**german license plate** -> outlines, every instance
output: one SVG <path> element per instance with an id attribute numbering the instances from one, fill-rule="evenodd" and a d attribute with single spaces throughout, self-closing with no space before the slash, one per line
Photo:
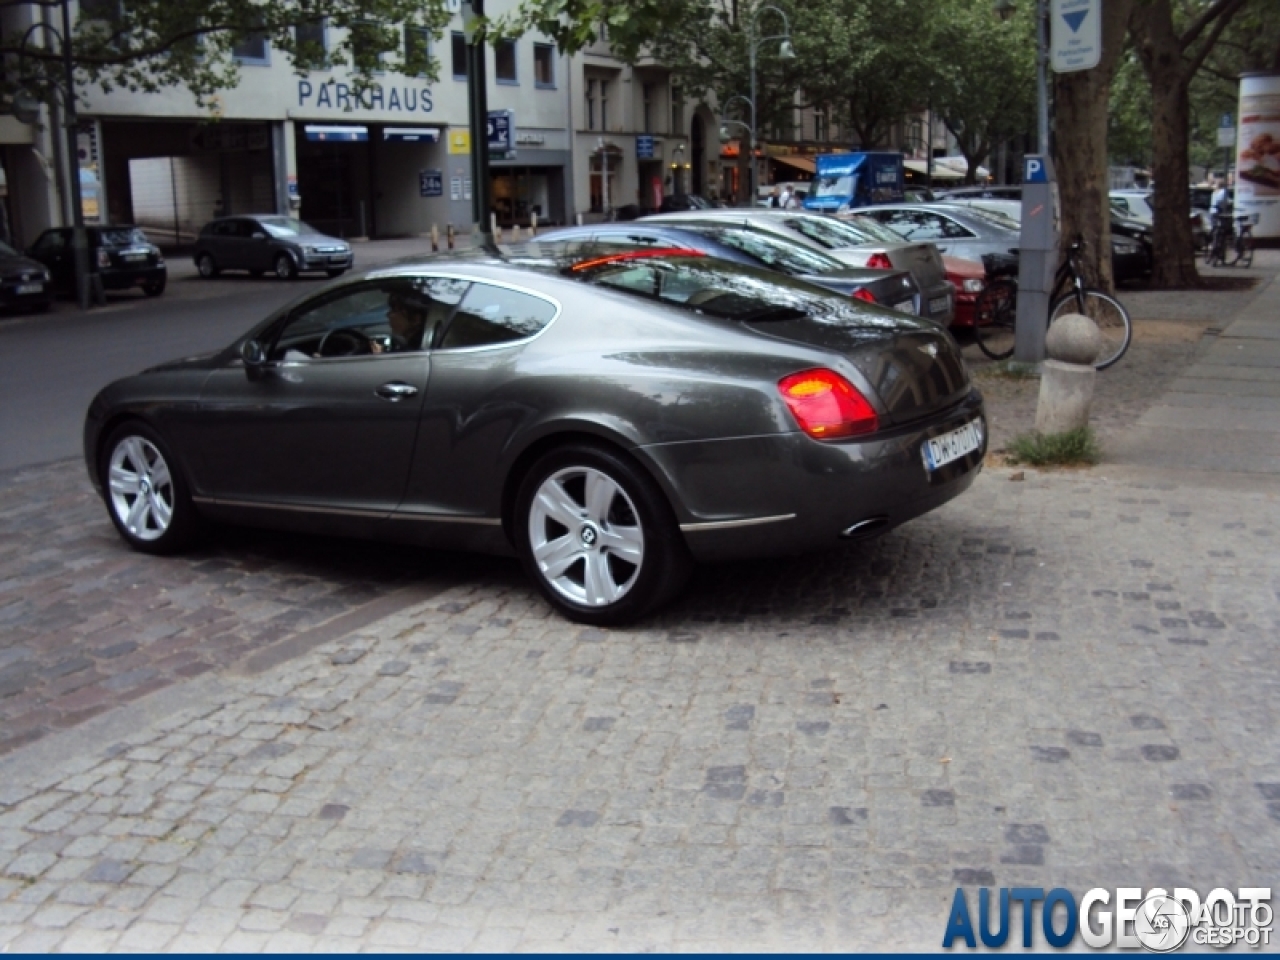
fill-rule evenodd
<path id="1" fill-rule="evenodd" d="M 981 448 L 984 430 L 983 421 L 979 418 L 949 432 L 925 441 L 922 447 L 922 454 L 926 470 L 931 472 L 941 467 Z"/>
<path id="2" fill-rule="evenodd" d="M 915 303 L 913 299 L 908 299 L 895 304 L 892 309 L 909 314 L 916 314 Z"/>
<path id="3" fill-rule="evenodd" d="M 932 298 L 929 302 L 930 314 L 940 313 L 946 311 L 949 305 L 949 298 L 945 296 Z"/>
<path id="4" fill-rule="evenodd" d="M 131 262 L 143 261 L 147 258 L 147 254 L 144 252 L 126 252 L 121 255 L 123 260 Z"/>
<path id="5" fill-rule="evenodd" d="M 16 289 L 16 295 L 22 295 L 37 294 L 43 292 L 44 287 L 42 283 L 19 284 Z"/>

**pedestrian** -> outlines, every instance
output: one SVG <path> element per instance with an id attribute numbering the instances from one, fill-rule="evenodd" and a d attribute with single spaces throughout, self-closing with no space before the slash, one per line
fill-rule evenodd
<path id="1" fill-rule="evenodd" d="M 774 186 L 771 191 L 767 203 L 767 205 L 772 208 L 778 208 L 781 204 L 780 191 L 778 187 Z"/>
<path id="2" fill-rule="evenodd" d="M 794 207 L 794 191 L 790 184 L 784 185 L 780 194 L 778 206 L 783 209 L 788 209 Z"/>
<path id="3" fill-rule="evenodd" d="M 1215 189 L 1211 197 L 1210 210 L 1214 216 L 1228 216 L 1231 212 L 1231 200 L 1226 181 L 1220 178 L 1215 181 Z"/>

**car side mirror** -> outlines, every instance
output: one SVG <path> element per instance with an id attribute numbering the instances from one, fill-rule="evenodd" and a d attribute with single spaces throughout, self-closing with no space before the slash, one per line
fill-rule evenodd
<path id="1" fill-rule="evenodd" d="M 266 362 L 266 353 L 261 343 L 256 340 L 251 339 L 244 342 L 241 349 L 241 356 L 246 368 L 255 369 L 262 367 Z"/>

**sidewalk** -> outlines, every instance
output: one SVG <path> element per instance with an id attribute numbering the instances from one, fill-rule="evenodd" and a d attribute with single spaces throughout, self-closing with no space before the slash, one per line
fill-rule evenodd
<path id="1" fill-rule="evenodd" d="M 1255 289 L 1253 299 L 1212 341 L 1196 360 L 1135 423 L 1109 446 L 1108 459 L 1117 463 L 1178 470 L 1200 470 L 1221 473 L 1280 475 L 1280 280 L 1275 276 L 1280 265 L 1280 250 L 1258 250 L 1253 270 L 1266 271 L 1267 277 Z"/>

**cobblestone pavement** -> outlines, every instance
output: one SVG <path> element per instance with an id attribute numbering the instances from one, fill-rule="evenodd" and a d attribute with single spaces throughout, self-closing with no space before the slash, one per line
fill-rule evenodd
<path id="1" fill-rule="evenodd" d="M 1280 483 L 1114 467 L 1051 473 L 987 470 L 967 496 L 872 543 L 800 559 L 703 568 L 681 603 L 637 630 L 586 630 L 551 616 L 511 562 L 249 533 L 225 533 L 199 554 L 167 561 L 129 554 L 118 541 L 75 461 L 0 476 L 0 738 L 10 752 L 0 759 L 0 950 L 828 950 L 937 949 L 955 885 L 1048 886 L 1273 886 L 1280 873 L 1280 681 L 1274 643 L 1280 620 Z"/>

